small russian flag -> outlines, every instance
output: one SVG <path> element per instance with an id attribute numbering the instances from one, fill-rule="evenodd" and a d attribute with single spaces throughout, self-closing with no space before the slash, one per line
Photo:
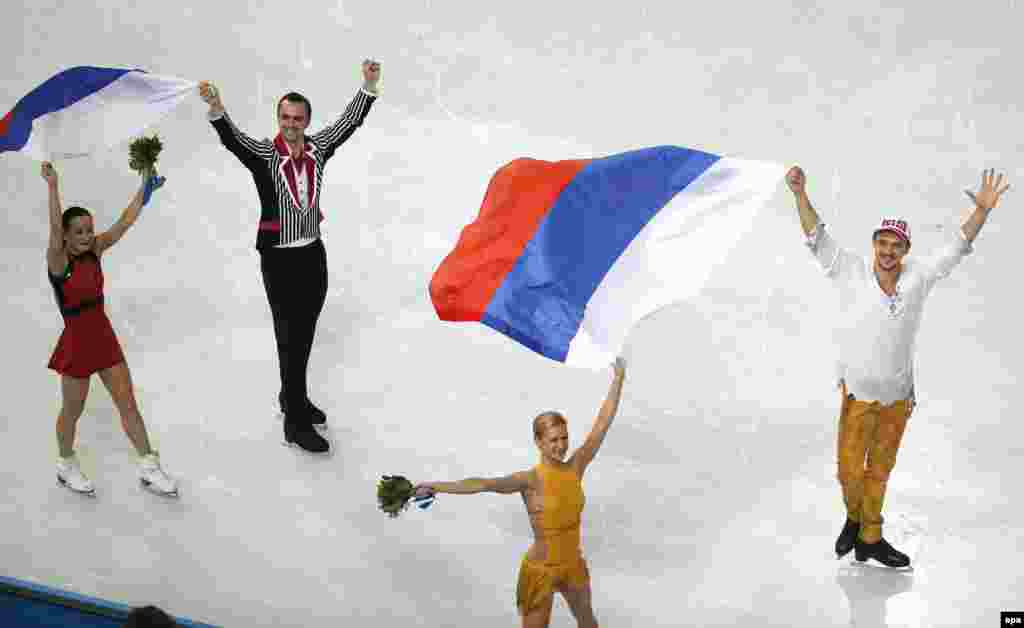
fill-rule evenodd
<path id="1" fill-rule="evenodd" d="M 18 151 L 40 160 L 83 156 L 107 149 L 142 132 L 148 127 L 156 123 L 177 106 L 197 88 L 199 83 L 179 78 L 153 75 L 142 70 L 79 66 L 57 73 L 21 99 L 0 121 L 0 152 Z"/>
<path id="2" fill-rule="evenodd" d="M 476 221 L 464 228 L 453 251 L 444 259 L 430 281 L 430 296 L 441 321 L 479 321 L 551 360 L 591 368 L 605 368 L 620 354 L 630 329 L 643 318 L 664 307 L 698 294 L 712 271 L 729 254 L 786 172 L 782 164 L 729 158 L 678 146 L 657 146 L 594 159 L 551 161 L 523 158 L 508 163 L 492 177 Z"/>

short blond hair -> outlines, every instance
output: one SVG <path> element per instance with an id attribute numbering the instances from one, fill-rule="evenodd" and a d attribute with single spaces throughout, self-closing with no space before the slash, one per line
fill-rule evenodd
<path id="1" fill-rule="evenodd" d="M 540 438 L 543 433 L 554 427 L 562 426 L 567 427 L 567 420 L 562 414 L 556 411 L 548 411 L 540 414 L 533 420 L 533 430 L 535 439 Z"/>

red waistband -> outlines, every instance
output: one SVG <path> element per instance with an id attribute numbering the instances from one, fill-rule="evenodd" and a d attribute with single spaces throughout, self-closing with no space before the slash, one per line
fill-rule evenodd
<path id="1" fill-rule="evenodd" d="M 279 218 L 274 220 L 266 221 L 261 221 L 259 224 L 259 230 L 278 232 L 282 231 Z M 318 222 L 321 222 L 326 218 L 321 210 L 318 214 Z"/>

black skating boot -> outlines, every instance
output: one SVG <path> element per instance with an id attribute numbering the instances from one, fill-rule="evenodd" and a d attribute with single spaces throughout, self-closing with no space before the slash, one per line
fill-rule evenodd
<path id="1" fill-rule="evenodd" d="M 312 424 L 317 425 L 322 425 L 326 423 L 326 416 L 324 412 L 315 406 L 307 399 L 306 403 Z M 286 415 L 288 414 L 288 409 L 285 397 L 283 391 L 279 393 L 279 403 L 282 413 Z"/>
<path id="2" fill-rule="evenodd" d="M 307 400 L 307 410 L 310 416 L 310 420 L 313 425 L 325 425 L 327 419 L 326 414 L 320 409 Z"/>
<path id="3" fill-rule="evenodd" d="M 329 443 L 311 426 L 297 426 L 288 421 L 286 415 L 284 430 L 285 440 L 285 444 L 299 447 L 307 452 L 320 454 L 329 452 Z"/>
<path id="4" fill-rule="evenodd" d="M 860 530 L 860 523 L 847 518 L 843 528 L 835 543 L 835 551 L 837 556 L 837 560 L 845 556 L 853 549 Z"/>
<path id="5" fill-rule="evenodd" d="M 884 538 L 880 539 L 878 543 L 869 544 L 864 542 L 858 537 L 855 543 L 855 556 L 857 561 L 862 562 L 873 559 L 885 566 L 893 568 L 904 568 L 910 566 L 910 561 L 909 557 L 891 546 Z"/>

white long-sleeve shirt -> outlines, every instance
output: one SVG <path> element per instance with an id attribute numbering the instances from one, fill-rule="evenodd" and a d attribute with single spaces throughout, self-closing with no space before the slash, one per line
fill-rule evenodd
<path id="1" fill-rule="evenodd" d="M 838 245 L 827 232 L 824 223 L 820 222 L 806 240 L 806 244 L 838 290 L 839 314 L 835 331 L 839 347 L 839 355 L 836 366 L 837 384 L 846 383 L 847 388 L 857 399 L 890 404 L 898 400 L 914 398 L 913 362 L 915 343 L 925 301 L 935 283 L 948 275 L 973 248 L 961 230 L 945 244 L 928 256 L 921 258 L 904 258 L 895 294 L 891 297 L 883 293 L 874 270 L 873 258 L 856 255 Z"/>

